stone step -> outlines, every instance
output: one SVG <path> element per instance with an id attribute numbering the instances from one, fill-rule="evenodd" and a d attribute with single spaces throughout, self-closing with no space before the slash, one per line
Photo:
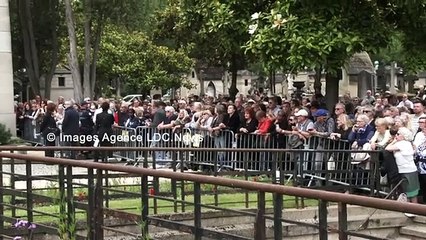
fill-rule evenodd
<path id="1" fill-rule="evenodd" d="M 203 226 L 208 227 L 218 227 L 243 224 L 253 224 L 255 220 L 255 216 L 242 216 L 242 215 L 230 212 L 214 211 L 210 211 L 202 214 L 202 220 Z M 377 211 L 370 219 L 369 225 L 377 225 L 371 219 L 381 219 L 380 225 L 383 221 L 387 222 L 389 226 L 399 227 L 404 226 L 407 219 L 404 214 L 396 212 L 384 211 Z M 317 210 L 302 209 L 297 210 L 285 210 L 283 213 L 283 219 L 292 219 L 290 220 L 310 223 L 316 223 L 319 218 Z M 355 207 L 355 211 L 349 210 L 353 207 L 348 207 L 348 222 L 349 224 L 348 229 L 352 230 L 356 229 L 368 219 L 370 211 L 362 210 Z M 188 224 L 193 224 L 193 213 L 187 213 L 185 214 L 178 214 L 171 216 L 167 215 L 157 216 L 161 218 L 177 221 Z M 330 226 L 337 226 L 338 219 L 337 214 L 337 208 L 329 207 L 327 219 Z M 272 213 L 267 216 L 273 217 Z M 288 225 L 283 222 L 283 226 Z"/>
<path id="2" fill-rule="evenodd" d="M 295 220 L 300 219 L 311 219 L 315 217 L 319 217 L 318 207 L 307 207 L 303 209 L 288 209 L 284 210 L 282 214 L 283 218 Z M 374 212 L 374 216 L 385 214 L 386 215 L 391 213 L 402 214 L 397 212 L 384 210 L 379 210 L 375 211 L 375 209 L 371 208 L 364 207 L 362 206 L 348 205 L 347 210 L 348 216 L 368 215 Z M 329 218 L 338 217 L 338 206 L 334 204 L 327 207 L 327 214 Z"/>
<path id="3" fill-rule="evenodd" d="M 385 215 L 380 215 L 371 217 L 366 229 L 359 230 L 358 232 L 368 234 L 366 235 L 385 236 L 389 236 L 397 234 L 397 229 L 400 227 L 405 225 L 406 221 L 404 214 L 389 214 Z M 202 226 L 208 229 L 246 237 L 249 238 L 253 238 L 254 229 L 254 223 L 247 223 L 231 224 L 224 226 L 207 226 L 203 220 Z M 283 223 L 283 237 L 291 239 L 306 239 L 310 237 L 317 236 L 318 232 L 317 228 L 292 224 Z M 155 239 L 187 239 L 188 234 L 180 233 L 173 231 L 161 231 L 160 229 L 150 228 L 150 232 L 154 234 Z M 357 216 L 350 216 L 348 219 L 348 230 L 356 230 L 368 217 L 368 215 L 361 215 Z M 268 239 L 272 239 L 274 229 L 273 222 L 268 220 L 266 223 L 266 234 Z M 328 218 L 328 225 L 333 228 L 337 228 L 337 218 Z M 315 224 L 316 222 L 312 219 L 305 219 L 300 222 Z M 191 224 L 190 222 L 186 222 L 187 224 Z"/>
<path id="4" fill-rule="evenodd" d="M 422 224 L 426 224 L 426 216 L 416 216 L 413 220 L 414 222 Z"/>
<path id="5" fill-rule="evenodd" d="M 400 230 L 400 235 L 403 237 L 414 237 L 422 239 L 426 239 L 426 226 L 422 224 L 417 223 L 413 223 L 403 227 Z"/>

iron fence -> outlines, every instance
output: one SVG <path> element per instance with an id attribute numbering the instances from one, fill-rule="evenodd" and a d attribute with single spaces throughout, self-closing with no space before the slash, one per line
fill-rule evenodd
<path id="1" fill-rule="evenodd" d="M 155 225 L 193 234 L 196 239 L 207 237 L 219 239 L 266 239 L 266 221 L 272 222 L 274 231 L 273 239 L 281 239 L 285 233 L 284 223 L 289 223 L 312 227 L 318 230 L 320 239 L 327 239 L 328 234 L 332 232 L 338 233 L 341 239 L 347 239 L 350 235 L 376 239 L 383 239 L 348 230 L 346 205 L 351 204 L 388 210 L 426 215 L 426 206 L 360 196 L 285 186 L 277 183 L 277 176 L 270 171 L 272 184 L 187 173 L 181 173 L 147 168 L 147 161 L 143 168 L 129 167 L 112 164 L 41 157 L 0 152 L 0 200 L 0 234 L 11 236 L 17 233 L 15 229 L 8 228 L 5 223 L 14 221 L 20 217 L 38 224 L 37 232 L 48 232 L 54 234 L 58 232 L 58 227 L 54 225 L 47 225 L 40 221 L 40 216 L 48 216 L 66 224 L 74 224 L 79 215 L 87 225 L 87 234 L 81 231 L 64 233 L 70 237 L 74 236 L 78 239 L 104 239 L 104 231 L 117 231 L 117 226 L 109 224 L 103 215 L 112 216 L 142 223 L 140 232 L 128 235 L 149 237 L 149 225 Z M 203 222 L 203 211 L 209 209 L 220 210 L 253 217 L 253 232 L 245 236 L 232 234 L 206 227 Z M 235 193 L 237 189 L 256 194 L 255 208 L 256 212 L 228 208 L 218 204 L 205 204 L 205 185 L 220 186 Z M 318 205 L 319 223 L 300 222 L 283 218 L 283 202 L 289 196 L 319 200 Z M 130 194 L 128 190 L 119 189 L 107 184 L 108 180 L 117 177 L 119 173 L 125 176 L 139 179 L 139 190 L 130 193 L 140 200 L 133 210 L 114 207 L 107 202 L 112 193 L 123 192 Z M 163 201 L 170 202 L 174 212 L 193 212 L 193 224 L 184 223 L 180 221 L 163 218 L 157 214 Z M 38 176 L 33 174 L 34 163 L 53 164 L 58 167 L 58 174 L 53 176 Z M 34 181 L 49 181 L 57 183 L 58 189 L 57 196 L 48 196 L 34 188 Z M 328 202 L 339 202 L 339 223 L 337 228 L 333 228 L 328 225 L 327 214 Z M 38 210 L 35 203 L 42 201 L 62 203 L 59 213 L 53 214 Z M 189 149 L 169 148 L 168 151 L 181 151 L 194 152 L 198 151 L 245 152 L 240 149 Z M 24 166 L 20 173 L 5 170 L 7 165 L 19 160 L 25 161 Z M 147 159 L 147 154 L 152 151 L 162 151 L 162 148 L 138 148 Z M 8 195 L 24 199 L 23 204 L 14 204 L 7 199 Z M 34 150 L 34 148 L 5 148 L 1 151 L 12 150 L 17 151 Z M 298 152 L 295 150 L 268 150 L 272 154 L 287 152 Z M 165 183 L 172 185 L 166 195 L 160 185 Z M 25 188 L 21 190 L 16 188 L 17 180 L 25 182 Z M 88 194 L 82 199 L 75 195 L 76 191 L 84 191 Z M 183 183 L 187 186 L 192 186 L 191 190 L 184 188 L 185 192 L 178 187 L 178 183 Z M 14 184 L 3 181 L 7 175 L 15 179 Z M 117 151 L 134 151 L 134 148 L 116 148 Z M 111 148 L 99 147 L 96 151 L 111 151 Z M 333 151 L 325 149 L 321 151 L 325 155 L 333 153 Z M 268 201 L 273 207 L 273 215 L 268 210 Z M 85 169 L 86 174 L 78 174 L 79 169 Z M 169 179 L 167 183 L 158 179 Z M 73 149 L 81 152 L 82 147 Z M 312 153 L 320 151 L 303 150 Z M 135 213 L 134 209 L 139 209 L 139 213 Z M 272 193 L 272 199 L 267 198 Z M 369 153 L 374 157 L 374 152 Z"/>

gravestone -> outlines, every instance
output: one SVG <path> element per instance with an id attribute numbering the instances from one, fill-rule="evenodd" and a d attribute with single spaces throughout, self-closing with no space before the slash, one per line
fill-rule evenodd
<path id="1" fill-rule="evenodd" d="M 373 81 L 372 74 L 366 71 L 361 71 L 358 75 L 358 96 L 363 96 L 365 95 L 367 90 L 372 90 L 373 88 Z"/>

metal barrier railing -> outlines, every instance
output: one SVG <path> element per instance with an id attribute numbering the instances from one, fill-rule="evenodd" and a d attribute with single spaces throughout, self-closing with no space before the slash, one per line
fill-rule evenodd
<path id="1" fill-rule="evenodd" d="M 136 135 L 140 138 L 135 142 L 136 146 L 141 148 L 145 147 L 156 148 L 186 148 L 191 147 L 192 141 L 194 140 L 194 136 L 192 135 L 191 130 L 186 128 L 173 130 L 172 128 L 159 130 L 159 129 L 148 127 L 137 127 L 136 130 Z M 191 157 L 189 153 L 177 151 L 170 151 L 164 150 L 162 151 L 154 151 L 148 155 L 149 159 L 144 159 L 144 161 L 148 161 L 150 165 L 156 167 L 159 165 L 175 165 L 178 163 L 186 163 Z M 142 157 L 142 153 L 138 151 L 137 155 Z M 136 163 L 140 162 L 141 158 L 136 159 Z"/>
<path id="2" fill-rule="evenodd" d="M 234 147 L 234 132 L 227 130 L 223 130 L 219 132 L 212 132 L 212 133 L 207 130 L 199 129 L 193 129 L 192 131 L 194 138 L 191 145 L 193 147 L 199 148 L 222 149 L 230 149 Z M 235 157 L 233 152 L 209 151 L 197 151 L 194 155 L 189 164 L 190 164 L 192 169 L 198 169 L 206 167 L 211 167 L 216 172 L 222 169 L 232 169 Z"/>
<path id="3" fill-rule="evenodd" d="M 24 122 L 23 137 L 23 138 L 26 142 L 30 143 L 35 146 L 44 145 L 44 141 L 41 134 L 40 129 L 41 123 L 40 119 L 36 119 L 32 120 L 27 120 Z"/>
<path id="4" fill-rule="evenodd" d="M 115 227 L 107 225 L 103 218 L 105 214 L 120 217 L 128 216 L 139 221 L 194 234 L 197 240 L 203 237 L 235 239 L 250 239 L 248 238 L 210 229 L 203 226 L 202 209 L 212 209 L 228 211 L 233 211 L 239 214 L 254 217 L 254 232 L 251 238 L 260 239 L 266 239 L 266 219 L 274 222 L 274 239 L 282 239 L 283 233 L 283 223 L 288 222 L 316 228 L 319 232 L 320 239 L 327 239 L 327 235 L 331 232 L 339 233 L 340 239 L 346 239 L 350 236 L 367 237 L 371 239 L 380 239 L 347 230 L 347 204 L 357 205 L 387 210 L 426 215 L 426 207 L 418 204 L 403 203 L 387 200 L 301 188 L 290 187 L 277 184 L 269 184 L 225 178 L 158 170 L 146 168 L 129 167 L 111 164 L 41 157 L 0 152 L 0 199 L 2 199 L 0 206 L 0 234 L 7 235 L 13 234 L 17 230 L 5 228 L 5 222 L 12 222 L 17 219 L 5 214 L 5 210 L 20 209 L 26 212 L 23 216 L 32 223 L 38 215 L 47 213 L 38 211 L 34 204 L 36 200 L 45 199 L 52 199 L 34 192 L 33 181 L 40 180 L 56 181 L 59 186 L 58 200 L 62 199 L 65 204 L 60 213 L 50 215 L 70 224 L 75 220 L 75 214 L 83 214 L 87 222 L 89 239 L 104 239 L 104 230 L 115 231 Z M 105 201 L 112 189 L 104 184 L 106 176 L 105 171 L 122 172 L 140 178 L 140 191 L 135 195 L 141 200 L 139 214 L 133 214 L 109 207 Z M 203 203 L 202 198 L 203 194 L 202 189 L 203 184 L 233 188 L 238 188 L 250 192 L 255 191 L 257 195 L 257 213 L 220 207 Z M 319 200 L 318 211 L 319 216 L 317 224 L 305 223 L 282 218 L 283 195 Z M 190 225 L 161 218 L 152 214 L 150 205 L 156 205 L 155 201 L 168 201 L 188 206 L 193 206 L 194 224 Z M 178 194 L 173 194 L 169 197 L 161 195 L 159 189 L 151 185 L 149 178 L 158 179 L 168 179 L 172 182 L 193 182 L 192 201 L 183 198 L 178 198 Z M 25 161 L 25 169 L 23 173 L 14 173 L 15 177 L 19 177 L 25 181 L 26 186 L 24 191 L 11 188 L 7 183 L 3 182 L 4 176 L 11 175 L 11 171 L 5 171 L 5 158 Z M 32 175 L 33 163 L 59 164 L 57 177 L 36 176 Z M 327 202 L 339 202 L 339 219 L 338 230 L 327 225 Z M 79 183 L 75 173 L 75 167 L 87 169 L 87 183 Z M 4 201 L 5 196 L 13 196 L 25 197 L 25 205 L 10 204 Z M 266 193 L 274 193 L 273 203 L 274 215 L 268 215 L 266 209 L 267 204 Z M 84 188 L 87 193 L 86 199 L 82 200 L 74 197 L 74 191 L 79 188 Z M 54 233 L 59 229 L 39 223 L 38 231 Z M 15 151 L 34 150 L 34 148 L 8 147 L 0 147 L 0 151 Z M 207 149 L 214 152 L 245 152 L 240 149 Z M 145 156 L 151 151 L 160 151 L 165 149 L 159 148 L 144 148 L 138 149 Z M 201 148 L 197 149 L 191 148 L 186 149 L 170 148 L 169 151 L 183 151 L 192 152 L 207 150 Z M 148 236 L 148 224 L 142 226 L 144 238 Z M 111 148 L 99 147 L 92 151 L 111 151 Z M 117 151 L 134 151 L 136 148 L 116 148 Z M 267 150 L 271 153 L 282 153 L 284 150 Z M 326 154 L 334 152 L 330 150 L 321 150 Z M 296 150 L 286 150 L 290 153 L 299 152 Z M 79 151 L 88 148 L 73 148 Z M 58 148 L 44 148 L 52 151 Z M 70 236 L 76 232 L 66 232 Z M 375 152 L 369 152 L 373 158 Z M 303 150 L 308 152 L 315 153 L 315 151 Z M 273 177 L 272 182 L 277 183 Z M 79 236 L 83 239 L 87 236 Z M 259 151 L 263 149 L 253 149 Z M 82 212 L 77 212 L 79 208 Z"/>
<path id="5" fill-rule="evenodd" d="M 135 147 L 137 146 L 136 129 L 117 126 L 113 126 L 113 134 L 116 136 L 120 136 L 122 139 L 122 141 L 117 141 L 112 144 L 116 147 Z M 120 160 L 125 160 L 127 161 L 136 159 L 139 157 L 136 153 L 138 152 L 134 151 L 122 151 L 120 152 L 115 152 L 113 153 L 115 157 L 122 159 Z"/>
<path id="6" fill-rule="evenodd" d="M 314 187 L 321 181 L 326 181 L 332 184 L 348 188 L 356 187 L 368 189 L 377 182 L 379 165 L 372 161 L 367 161 L 373 163 L 368 168 L 363 164 L 354 164 L 349 153 L 341 151 L 351 150 L 350 144 L 346 141 L 332 139 L 313 136 L 295 147 L 290 144 L 292 136 L 288 136 L 280 134 L 268 134 L 264 135 L 252 134 L 236 134 L 226 129 L 215 135 L 206 130 L 182 128 L 177 131 L 170 129 L 159 130 L 155 128 L 145 127 L 132 128 L 114 127 L 114 134 L 122 140 L 113 143 L 113 147 L 151 147 L 168 148 L 173 147 L 181 149 L 194 148 L 217 149 L 244 149 L 246 152 L 198 151 L 175 151 L 165 150 L 150 152 L 145 159 L 141 151 L 114 151 L 114 156 L 119 159 L 127 161 L 135 165 L 145 162 L 154 168 L 168 166 L 183 170 L 189 169 L 196 170 L 201 170 L 210 174 L 216 175 L 220 172 L 227 171 L 250 172 L 244 174 L 246 178 L 253 175 L 270 174 L 274 168 L 287 183 L 292 181 L 298 186 Z M 293 152 L 284 151 L 279 153 L 270 153 L 269 149 L 287 149 L 292 148 L 301 151 Z M 324 153 L 319 151 L 324 150 L 335 150 L 331 153 Z M 301 150 L 319 150 L 314 152 Z"/>

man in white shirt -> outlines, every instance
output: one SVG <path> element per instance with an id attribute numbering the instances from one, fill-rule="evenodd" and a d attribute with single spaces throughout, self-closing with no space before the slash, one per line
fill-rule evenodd
<path id="1" fill-rule="evenodd" d="M 426 127 L 426 115 L 421 117 L 420 117 L 418 121 L 419 129 L 420 131 L 415 134 L 413 144 L 415 149 L 425 142 L 426 140 L 426 136 L 424 132 L 424 131 Z"/>
<path id="2" fill-rule="evenodd" d="M 101 106 L 103 102 L 108 102 L 109 104 L 109 100 L 107 99 L 105 99 L 101 97 L 98 100 L 98 109 L 95 110 L 93 117 L 93 121 L 96 125 L 96 118 L 97 114 L 102 113 L 103 110 L 102 110 Z M 109 114 L 113 114 L 113 113 L 110 108 L 108 111 Z"/>
<path id="3" fill-rule="evenodd" d="M 411 123 L 412 129 L 411 129 L 414 134 L 417 133 L 419 126 L 419 119 L 422 117 L 426 117 L 426 116 L 424 113 L 424 109 L 425 109 L 422 101 L 415 101 L 413 104 L 413 110 L 414 114 L 412 116 L 412 121 Z"/>
<path id="4" fill-rule="evenodd" d="M 373 105 L 376 99 L 372 96 L 372 92 L 371 90 L 367 90 L 366 95 L 361 103 L 362 106 L 369 105 Z"/>
<path id="5" fill-rule="evenodd" d="M 187 127 L 191 128 L 195 128 L 198 120 L 198 118 L 200 118 L 203 111 L 203 106 L 201 102 L 194 102 L 192 108 L 192 117 L 191 122 L 187 123 L 186 126 Z"/>
<path id="6" fill-rule="evenodd" d="M 402 98 L 402 101 L 398 103 L 400 104 L 397 105 L 398 109 L 400 107 L 402 107 L 404 106 L 411 110 L 413 109 L 413 102 L 412 102 L 409 100 L 407 95 L 405 93 Z"/>

